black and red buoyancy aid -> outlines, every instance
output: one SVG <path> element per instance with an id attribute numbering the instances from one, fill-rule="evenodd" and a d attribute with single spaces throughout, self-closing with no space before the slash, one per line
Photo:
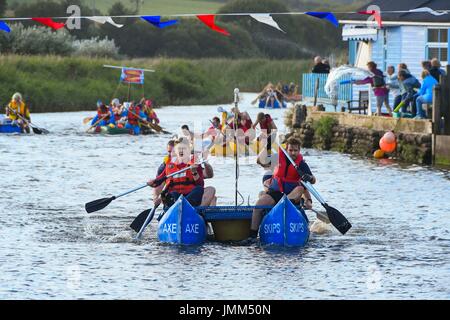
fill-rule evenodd
<path id="1" fill-rule="evenodd" d="M 301 178 L 297 171 L 283 152 L 279 152 L 279 161 L 277 166 L 274 171 L 273 178 L 277 183 L 281 192 L 285 192 L 283 187 L 284 183 L 292 183 L 294 184 L 300 182 Z M 298 168 L 303 160 L 303 157 L 300 153 L 295 161 Z"/>
<path id="2" fill-rule="evenodd" d="M 176 175 L 172 177 L 166 182 L 169 186 L 169 192 L 176 192 L 185 195 L 189 194 L 197 185 L 191 170 L 188 170 L 184 172 Z M 165 175 L 168 176 L 189 166 L 190 166 L 194 163 L 192 161 L 187 164 L 177 164 L 173 162 L 166 163 Z M 199 176 L 203 173 L 199 170 Z"/>
<path id="3" fill-rule="evenodd" d="M 128 114 L 127 119 L 128 117 L 128 123 L 132 125 L 138 125 L 139 116 L 140 112 L 140 107 L 138 106 L 130 106 L 128 110 Z"/>

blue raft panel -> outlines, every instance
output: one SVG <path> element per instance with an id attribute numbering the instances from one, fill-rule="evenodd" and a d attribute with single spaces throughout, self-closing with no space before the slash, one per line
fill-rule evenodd
<path id="1" fill-rule="evenodd" d="M 15 125 L 12 125 L 9 121 L 2 124 L 0 124 L 0 133 L 22 133 L 22 131 L 20 127 Z"/>
<path id="2" fill-rule="evenodd" d="M 299 209 L 293 205 L 291 201 L 286 196 L 264 217 L 260 227 L 259 233 L 262 246 L 263 245 L 273 245 L 289 247 L 302 247 L 306 245 L 309 239 L 309 233 L 308 222 L 302 209 Z"/>
<path id="3" fill-rule="evenodd" d="M 161 242 L 186 245 L 198 245 L 203 243 L 206 239 L 206 225 L 204 220 L 184 197 L 180 195 L 180 197 L 165 214 L 159 223 L 158 228 L 158 237 Z"/>

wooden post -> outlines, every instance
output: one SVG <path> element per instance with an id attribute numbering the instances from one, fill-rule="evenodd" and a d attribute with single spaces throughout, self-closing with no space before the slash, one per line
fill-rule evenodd
<path id="1" fill-rule="evenodd" d="M 314 104 L 312 105 L 316 106 L 317 104 L 318 96 L 320 81 L 319 77 L 317 77 L 315 85 L 314 96 Z"/>
<path id="2" fill-rule="evenodd" d="M 442 89 L 441 85 L 437 84 L 433 89 L 433 96 L 432 119 L 432 163 L 435 164 L 436 148 L 436 135 L 439 134 L 440 116 L 441 104 L 442 100 Z"/>

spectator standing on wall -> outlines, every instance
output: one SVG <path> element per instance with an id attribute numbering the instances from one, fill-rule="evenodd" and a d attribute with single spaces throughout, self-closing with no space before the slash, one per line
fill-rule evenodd
<path id="1" fill-rule="evenodd" d="M 387 69 L 387 86 L 394 99 L 394 108 L 398 106 L 402 100 L 401 94 L 400 91 L 400 86 L 398 78 L 398 76 L 395 72 L 395 67 L 390 65 Z"/>
<path id="2" fill-rule="evenodd" d="M 367 77 L 366 79 L 362 80 L 355 81 L 356 85 L 371 84 L 376 98 L 377 111 L 377 115 L 381 117 L 381 110 L 384 103 L 388 111 L 389 115 L 392 115 L 392 110 L 389 104 L 389 90 L 386 86 L 385 77 L 382 71 L 377 68 L 377 64 L 372 61 L 367 63 L 368 70 L 375 76 Z"/>
<path id="3" fill-rule="evenodd" d="M 314 66 L 312 70 L 312 73 L 321 74 L 329 74 L 330 72 L 330 66 L 323 63 L 322 57 L 318 56 L 314 58 Z"/>

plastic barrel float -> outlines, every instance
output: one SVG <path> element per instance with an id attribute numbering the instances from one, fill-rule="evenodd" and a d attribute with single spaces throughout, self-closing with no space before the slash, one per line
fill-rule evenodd
<path id="1" fill-rule="evenodd" d="M 307 244 L 309 237 L 308 221 L 302 209 L 297 209 L 285 195 L 281 201 L 264 217 L 259 230 L 261 245 L 273 245 L 289 247 L 302 247 Z"/>
<path id="2" fill-rule="evenodd" d="M 199 215 L 194 207 L 181 195 L 180 198 L 170 207 L 161 220 L 158 226 L 158 237 L 161 242 L 167 243 L 187 245 L 198 245 L 203 243 L 206 239 L 206 227 L 204 219 Z"/>

